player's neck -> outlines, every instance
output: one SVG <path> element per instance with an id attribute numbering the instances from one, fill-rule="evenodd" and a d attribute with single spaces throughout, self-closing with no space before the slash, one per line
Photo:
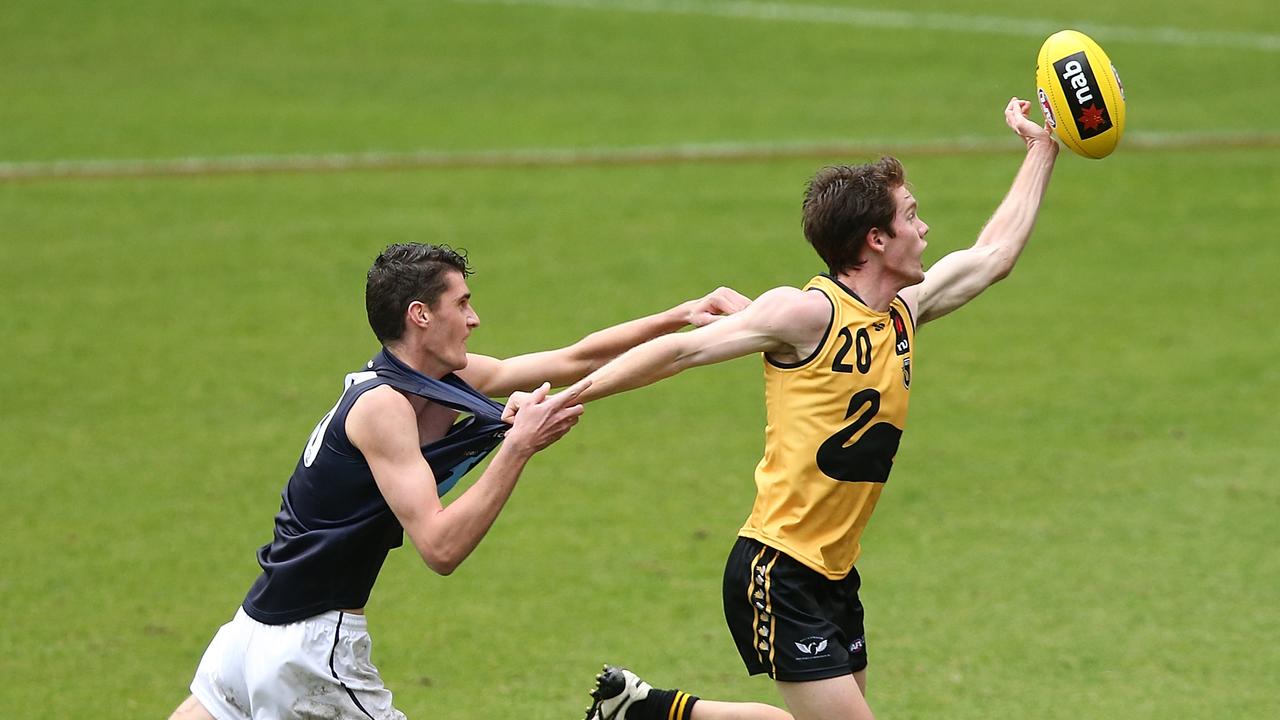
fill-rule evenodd
<path id="1" fill-rule="evenodd" d="M 878 312 L 887 312 L 894 298 L 903 287 L 887 274 L 875 272 L 869 268 L 864 267 L 843 271 L 833 276 L 841 283 L 851 290 L 870 308 Z"/>
<path id="2" fill-rule="evenodd" d="M 419 373 L 435 379 L 440 379 L 451 373 L 452 369 L 443 363 L 434 355 L 424 349 L 416 349 L 408 342 L 392 342 L 385 345 L 387 350 L 403 363 Z"/>

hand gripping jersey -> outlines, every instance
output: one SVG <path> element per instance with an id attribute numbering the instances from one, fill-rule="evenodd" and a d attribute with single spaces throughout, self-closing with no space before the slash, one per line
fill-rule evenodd
<path id="1" fill-rule="evenodd" d="M 832 580 L 846 577 L 860 553 L 860 537 L 888 478 L 904 426 L 908 407 L 915 325 L 902 298 L 895 297 L 888 312 L 875 312 L 835 278 L 820 274 L 804 290 L 823 293 L 833 305 L 832 321 L 813 355 L 795 364 L 782 364 L 765 357 L 765 399 L 767 418 L 764 455 L 756 470 L 757 497 L 751 514 L 740 533 L 784 552 Z"/>
<path id="2" fill-rule="evenodd" d="M 436 478 L 438 492 L 442 495 L 499 444 L 509 426 L 501 420 L 502 407 L 451 374 L 439 381 L 416 372 L 384 349 L 369 362 L 365 370 L 347 375 L 343 394 L 314 430 L 282 494 L 281 508 L 275 519 L 273 541 L 258 550 L 258 559 L 263 571 L 246 596 L 243 606 L 249 616 L 265 624 L 287 624 L 330 610 L 364 607 L 387 553 L 403 543 L 403 529 L 382 496 L 362 453 L 352 445 L 345 431 L 346 417 L 359 396 L 385 384 L 470 415 L 455 423 L 444 437 L 421 448 Z"/>

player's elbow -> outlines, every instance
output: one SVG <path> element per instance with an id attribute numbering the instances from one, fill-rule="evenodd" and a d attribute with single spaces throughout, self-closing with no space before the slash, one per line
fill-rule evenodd
<path id="1" fill-rule="evenodd" d="M 432 571 L 441 576 L 449 576 L 455 571 L 460 564 L 459 562 L 434 562 L 428 561 L 427 564 Z"/>
<path id="2" fill-rule="evenodd" d="M 992 251 L 986 262 L 986 274 L 990 285 L 1007 278 L 1012 272 L 1017 261 L 1018 253 L 1006 248 L 997 248 Z"/>
<path id="3" fill-rule="evenodd" d="M 990 284 L 994 284 L 1009 277 L 1014 269 L 1014 262 L 1002 262 L 992 268 L 989 276 L 990 280 Z"/>
<path id="4" fill-rule="evenodd" d="M 416 537 L 410 536 L 417 551 L 426 566 L 433 572 L 443 576 L 447 576 L 453 573 L 466 557 L 466 553 L 446 542 L 441 542 L 437 539 L 429 539 L 421 537 Z"/>
<path id="5" fill-rule="evenodd" d="M 424 562 L 430 570 L 439 575 L 444 576 L 449 576 L 459 567 L 462 561 L 462 557 L 456 557 L 448 553 L 442 552 L 419 552 Z"/>
<path id="6" fill-rule="evenodd" d="M 672 350 L 666 359 L 666 376 L 671 376 L 692 368 L 713 363 L 717 359 L 710 346 L 687 342 L 673 343 Z M 685 334 L 679 338 L 685 340 Z"/>
<path id="7" fill-rule="evenodd" d="M 598 331 L 585 337 L 562 351 L 559 358 L 562 370 L 561 375 L 565 384 L 575 382 L 602 367 L 628 350 L 631 346 L 621 346 L 615 341 L 609 340 L 607 334 L 602 331 Z"/>

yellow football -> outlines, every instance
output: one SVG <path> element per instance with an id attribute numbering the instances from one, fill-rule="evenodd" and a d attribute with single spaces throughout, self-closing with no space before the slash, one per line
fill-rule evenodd
<path id="1" fill-rule="evenodd" d="M 1043 44 L 1038 54 L 1037 75 L 1038 97 L 1046 120 L 1064 145 L 1081 156 L 1094 159 L 1104 158 L 1115 150 L 1124 131 L 1126 107 L 1123 87 L 1115 68 L 1102 48 L 1089 37 L 1075 30 L 1064 30 L 1051 35 Z"/>

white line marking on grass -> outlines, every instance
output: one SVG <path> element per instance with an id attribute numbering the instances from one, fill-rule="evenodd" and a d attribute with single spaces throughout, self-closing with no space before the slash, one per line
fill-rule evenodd
<path id="1" fill-rule="evenodd" d="M 299 155 L 253 155 L 162 159 L 64 160 L 41 162 L 0 162 L 0 183 L 68 179 L 117 179 L 147 177 L 194 177 L 241 174 L 350 172 L 354 171 L 459 168 L 666 164 L 812 158 L 831 162 L 867 160 L 883 154 L 936 156 L 1019 152 L 1023 147 L 1014 137 L 959 137 L 919 140 L 891 139 L 850 139 L 747 142 L 692 143 L 651 146 L 579 148 L 537 148 L 467 151 L 421 151 Z M 1280 132 L 1226 133 L 1132 133 L 1125 136 L 1118 152 L 1280 147 Z"/>
<path id="2" fill-rule="evenodd" d="M 658 14 L 714 16 L 760 20 L 846 25 L 866 27 L 1045 37 L 1068 26 L 1082 31 L 1103 42 L 1135 42 L 1190 47 L 1214 47 L 1280 53 L 1280 35 L 1244 32 L 1190 30 L 1171 27 L 1140 27 L 1109 25 L 1085 22 L 1069 23 L 1044 19 L 1024 19 L 978 15 L 863 9 L 852 7 L 771 2 L 755 0 L 487 0 L 454 0 L 457 4 L 534 6 Z"/>

